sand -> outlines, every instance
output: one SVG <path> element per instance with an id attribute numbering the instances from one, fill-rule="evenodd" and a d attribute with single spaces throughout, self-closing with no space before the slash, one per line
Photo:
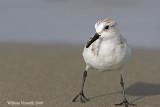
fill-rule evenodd
<path id="1" fill-rule="evenodd" d="M 79 99 L 73 103 L 72 100 L 79 91 L 81 86 L 82 76 L 85 66 L 81 53 L 83 49 L 83 46 L 61 45 L 51 45 L 29 44 L 1 43 L 0 46 L 0 107 L 28 107 L 32 106 L 47 107 L 114 107 L 114 103 L 120 103 L 122 100 L 121 87 L 119 83 L 120 79 L 120 72 L 99 72 L 95 70 L 89 70 L 87 79 L 85 85 L 84 92 L 86 96 L 91 100 L 85 103 L 81 103 Z M 160 105 L 160 51 L 153 49 L 132 49 L 132 57 L 129 62 L 126 66 L 124 70 L 124 77 L 126 92 L 127 99 L 131 102 L 136 104 L 140 107 L 159 107 Z M 7 103 L 12 102 L 12 105 Z"/>

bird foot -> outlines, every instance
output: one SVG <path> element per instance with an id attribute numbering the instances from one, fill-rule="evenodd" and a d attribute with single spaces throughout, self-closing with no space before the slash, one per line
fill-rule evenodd
<path id="1" fill-rule="evenodd" d="M 80 96 L 80 101 L 83 103 L 85 103 L 85 101 L 89 101 L 89 99 L 87 99 L 83 93 L 83 91 L 82 91 L 77 95 L 76 95 L 74 99 L 73 98 L 72 102 L 75 102 L 78 97 Z"/>
<path id="2" fill-rule="evenodd" d="M 125 107 L 127 107 L 130 105 L 133 106 L 138 106 L 135 104 L 131 104 L 133 103 L 129 102 L 125 99 L 124 98 L 123 102 L 119 103 L 120 104 L 115 104 L 116 106 L 123 105 L 124 103 Z"/>

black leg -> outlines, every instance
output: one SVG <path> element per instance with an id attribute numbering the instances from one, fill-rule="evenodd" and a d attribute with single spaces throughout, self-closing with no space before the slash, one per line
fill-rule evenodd
<path id="1" fill-rule="evenodd" d="M 83 92 L 84 85 L 87 75 L 87 71 L 85 70 L 83 74 L 83 78 L 82 83 L 81 90 L 79 94 L 75 96 L 75 97 L 72 101 L 72 102 L 76 102 L 75 101 L 80 95 L 80 99 L 83 104 L 85 101 L 85 100 L 88 101 L 90 100 L 86 98 Z"/>
<path id="2" fill-rule="evenodd" d="M 121 103 L 117 104 L 115 104 L 116 106 L 124 104 L 125 106 L 126 107 L 130 106 L 128 105 L 137 106 L 136 104 L 131 104 L 133 103 L 128 102 L 125 96 L 124 84 L 123 79 L 122 72 L 121 74 L 121 79 L 120 83 L 122 87 L 123 93 L 123 101 Z"/>

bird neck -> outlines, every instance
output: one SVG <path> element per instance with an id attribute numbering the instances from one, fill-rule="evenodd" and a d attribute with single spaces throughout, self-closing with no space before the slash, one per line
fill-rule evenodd
<path id="1" fill-rule="evenodd" d="M 113 39 L 119 38 L 120 37 L 119 32 L 105 32 L 107 33 L 103 33 L 100 38 L 100 41 L 107 41 Z"/>

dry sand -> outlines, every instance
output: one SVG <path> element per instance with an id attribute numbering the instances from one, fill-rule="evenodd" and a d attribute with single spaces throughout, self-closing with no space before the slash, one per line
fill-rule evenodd
<path id="1" fill-rule="evenodd" d="M 55 45 L 37 45 L 13 44 L 9 44 L 1 43 L 0 46 L 0 106 L 3 107 L 29 107 L 36 106 L 36 104 L 30 105 L 29 104 L 11 105 L 7 104 L 7 101 L 23 102 L 43 102 L 43 104 L 38 104 L 37 106 L 50 107 L 114 107 L 114 104 L 122 101 L 121 88 L 119 83 L 120 77 L 119 72 L 105 72 L 101 73 L 94 70 L 89 70 L 84 90 L 84 92 L 89 99 L 90 97 L 90 101 L 83 104 L 78 99 L 75 103 L 71 102 L 74 96 L 79 92 L 81 84 L 83 71 L 84 71 L 85 64 L 81 55 L 83 47 L 81 46 L 77 46 L 65 45 L 61 46 Z M 160 50 L 138 49 L 132 49 L 132 57 L 130 61 L 126 66 L 124 76 L 126 91 L 126 95 L 128 100 L 138 105 L 138 107 L 160 107 Z"/>

